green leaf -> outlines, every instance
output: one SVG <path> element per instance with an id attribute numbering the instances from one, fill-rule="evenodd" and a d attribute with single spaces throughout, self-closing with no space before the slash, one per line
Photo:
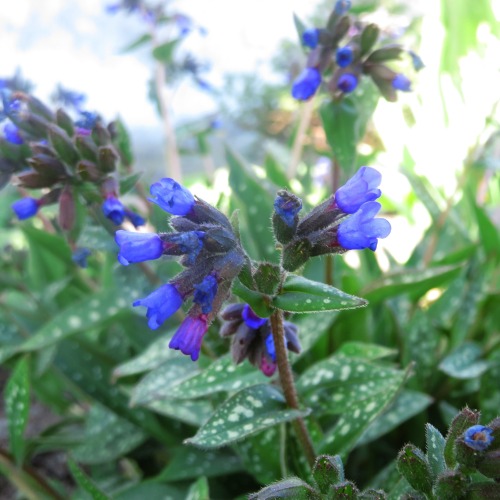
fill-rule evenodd
<path id="1" fill-rule="evenodd" d="M 146 439 L 147 435 L 139 428 L 135 425 L 107 410 L 99 405 L 93 405 L 90 410 L 86 420 L 85 428 L 82 443 L 73 449 L 73 454 L 75 459 L 82 463 L 91 464 L 107 463 L 115 460 L 126 454 L 138 446 Z"/>
<path id="2" fill-rule="evenodd" d="M 310 280 L 296 275 L 290 274 L 287 278 L 283 287 L 283 291 L 273 299 L 273 304 L 279 309 L 291 312 L 310 312 L 335 311 L 347 309 L 352 309 L 366 306 L 368 302 L 363 299 L 345 293 L 335 288 L 328 285 Z"/>
<path id="3" fill-rule="evenodd" d="M 372 23 L 367 25 L 363 30 L 361 35 L 360 46 L 360 56 L 367 54 L 371 49 L 377 40 L 380 31 L 377 25 Z"/>
<path id="4" fill-rule="evenodd" d="M 363 296 L 372 303 L 378 302 L 394 296 L 406 293 L 413 292 L 420 295 L 432 288 L 440 286 L 458 276 L 462 267 L 452 266 L 440 266 L 426 269 L 407 269 L 390 274 L 386 274 L 383 278 L 372 283 L 363 291 Z"/>
<path id="5" fill-rule="evenodd" d="M 208 477 L 216 477 L 228 475 L 242 470 L 242 465 L 239 458 L 226 450 L 213 450 L 207 451 L 189 447 L 182 446 L 171 451 L 172 458 L 169 462 L 166 468 L 162 470 L 155 480 L 159 482 L 167 482 L 180 481 L 194 479 L 202 475 Z"/>
<path id="6" fill-rule="evenodd" d="M 306 28 L 306 27 L 303 21 L 294 13 L 293 18 L 296 30 L 298 35 L 299 41 L 299 42 L 302 46 L 302 35 Z"/>
<path id="7" fill-rule="evenodd" d="M 128 176 L 121 179 L 119 184 L 120 186 L 119 190 L 121 195 L 125 194 L 134 188 L 142 174 L 143 173 L 139 172 Z"/>
<path id="8" fill-rule="evenodd" d="M 500 349 L 497 349 L 488 356 L 488 361 L 490 364 L 490 369 L 481 377 L 480 396 L 480 401 L 481 415 L 485 422 L 491 421 L 499 414 L 500 402 L 500 392 L 498 389 L 498 382 L 500 379 Z"/>
<path id="9" fill-rule="evenodd" d="M 327 312 L 320 313 L 305 315 L 294 317 L 293 322 L 298 326 L 301 345 L 301 352 L 297 355 L 293 355 L 292 361 L 294 362 L 299 359 L 308 352 L 314 345 L 330 328 L 336 317 L 335 313 Z"/>
<path id="10" fill-rule="evenodd" d="M 242 159 L 235 154 L 230 148 L 226 148 L 226 157 L 229 168 L 229 183 L 232 191 L 237 201 L 237 208 L 241 208 L 240 217 L 241 232 L 244 245 L 252 258 L 274 262 L 278 262 L 279 256 L 274 244 L 270 229 L 270 218 L 273 212 L 274 193 L 272 187 L 265 179 L 258 179 Z"/>
<path id="11" fill-rule="evenodd" d="M 232 292 L 237 296 L 250 305 L 254 312 L 261 317 L 268 317 L 272 314 L 272 310 L 267 304 L 267 297 L 262 293 L 251 290 L 241 283 L 241 281 L 237 279 L 234 283 L 232 288 Z"/>
<path id="12" fill-rule="evenodd" d="M 451 377 L 459 379 L 468 379 L 478 377 L 484 373 L 488 369 L 489 365 L 488 361 L 480 359 L 482 355 L 482 349 L 479 344 L 471 342 L 465 342 L 443 359 L 439 365 L 439 369 Z"/>
<path id="13" fill-rule="evenodd" d="M 268 151 L 264 159 L 264 167 L 266 171 L 266 175 L 269 180 L 276 186 L 281 189 L 290 189 L 290 184 L 284 168 L 277 159 L 272 153 Z"/>
<path id="14" fill-rule="evenodd" d="M 118 247 L 114 240 L 106 230 L 101 226 L 94 226 L 86 224 L 83 228 L 78 240 L 78 246 L 87 248 L 94 250 L 118 253 Z"/>
<path id="15" fill-rule="evenodd" d="M 171 359 L 164 363 L 147 374 L 135 387 L 132 394 L 131 401 L 132 406 L 140 405 L 169 398 L 171 395 L 171 387 L 179 383 L 184 379 L 189 378 L 195 374 L 197 370 L 196 365 L 188 358 L 184 356 L 181 357 L 177 356 L 177 358 Z"/>
<path id="16" fill-rule="evenodd" d="M 154 48 L 152 52 L 153 57 L 157 60 L 164 63 L 170 63 L 172 59 L 175 50 L 181 39 L 176 39 L 171 41 L 164 43 Z"/>
<path id="17" fill-rule="evenodd" d="M 202 476 L 191 486 L 186 497 L 186 500 L 209 500 L 209 487 L 208 483 L 207 478 Z"/>
<path id="18" fill-rule="evenodd" d="M 23 356 L 17 363 L 7 383 L 5 390 L 5 411 L 8 423 L 10 450 L 18 465 L 22 463 L 24 454 L 25 444 L 24 432 L 29 418 L 30 400 L 30 382 L 28 358 Z"/>
<path id="19" fill-rule="evenodd" d="M 152 38 L 151 34 L 147 33 L 146 33 L 140 36 L 139 36 L 139 37 L 131 43 L 124 47 L 120 52 L 124 54 L 142 46 L 148 42 L 152 40 Z"/>
<path id="20" fill-rule="evenodd" d="M 262 384 L 247 388 L 239 392 L 226 401 L 215 411 L 206 424 L 199 429 L 195 436 L 186 440 L 185 442 L 203 448 L 216 448 L 231 443 L 275 425 L 308 415 L 309 410 L 296 410 L 288 409 L 282 394 L 277 388 Z"/>
<path id="21" fill-rule="evenodd" d="M 397 395 L 395 400 L 376 418 L 364 432 L 356 444 L 356 446 L 364 445 L 375 440 L 391 431 L 409 419 L 420 413 L 432 403 L 432 398 L 424 393 L 408 390 L 404 390 Z"/>
<path id="22" fill-rule="evenodd" d="M 426 438 L 426 451 L 427 458 L 433 477 L 436 478 L 447 468 L 444 460 L 444 455 L 445 439 L 437 429 L 429 423 L 427 423 L 425 428 Z"/>
<path id="23" fill-rule="evenodd" d="M 337 355 L 343 355 L 348 357 L 359 358 L 370 360 L 374 360 L 396 355 L 398 350 L 379 345 L 354 341 L 350 341 L 342 344 L 336 352 Z"/>
<path id="24" fill-rule="evenodd" d="M 280 461 L 280 454 L 277 447 L 283 448 L 282 436 L 283 430 L 283 424 L 280 426 L 275 426 L 267 429 L 252 436 L 248 436 L 243 440 L 232 445 L 241 458 L 244 468 L 249 474 L 253 475 L 258 482 L 264 485 L 279 480 L 282 476 L 282 471 Z"/>
<path id="25" fill-rule="evenodd" d="M 178 353 L 168 347 L 171 338 L 175 330 L 172 330 L 163 335 L 155 341 L 150 344 L 141 354 L 121 364 L 114 369 L 113 374 L 113 379 L 117 379 L 123 377 L 137 374 L 152 370 L 158 367 L 170 359 L 178 358 Z"/>
<path id="26" fill-rule="evenodd" d="M 198 427 L 205 423 L 213 411 L 212 405 L 207 401 L 192 401 L 173 399 L 162 399 L 143 404 L 144 407 L 162 415 L 168 416 L 173 419 L 178 420 L 187 424 Z"/>
<path id="27" fill-rule="evenodd" d="M 129 304 L 125 298 L 119 297 L 111 290 L 107 290 L 98 294 L 90 296 L 79 302 L 69 307 L 54 317 L 45 324 L 31 337 L 19 347 L 19 351 L 26 352 L 37 350 L 53 345 L 70 336 L 78 332 L 91 329 L 116 316 L 125 309 L 129 309 Z M 127 296 L 126 292 L 122 290 L 125 294 Z"/>
<path id="28" fill-rule="evenodd" d="M 325 455 L 317 456 L 313 469 L 313 477 L 320 491 L 324 494 L 328 493 L 331 485 L 341 482 L 345 480 L 344 472 L 344 468 L 341 457 L 338 455 L 333 456 Z"/>
<path id="29" fill-rule="evenodd" d="M 249 495 L 249 500 L 270 500 L 278 498 L 291 498 L 295 500 L 312 500 L 321 498 L 321 496 L 310 486 L 298 477 L 291 477 L 267 486 L 256 493 Z"/>
<path id="30" fill-rule="evenodd" d="M 368 78 L 363 80 L 357 92 L 344 98 L 339 102 L 326 102 L 320 106 L 320 113 L 328 143 L 333 151 L 334 157 L 344 172 L 344 177 L 348 178 L 354 173 L 357 155 L 357 145 L 364 136 L 367 123 L 374 111 L 380 95 Z"/>
<path id="31" fill-rule="evenodd" d="M 394 397 L 404 381 L 406 376 L 404 372 L 357 358 L 350 358 L 343 356 L 333 356 L 314 365 L 303 373 L 296 384 L 301 399 L 306 404 L 314 408 L 316 415 L 329 414 L 336 414 L 340 416 L 334 428 L 328 431 L 319 451 L 323 453 L 345 454 L 352 448 L 371 422 L 381 413 Z"/>
<path id="32" fill-rule="evenodd" d="M 88 493 L 89 493 L 93 500 L 110 500 L 110 497 L 97 487 L 95 483 L 84 473 L 72 458 L 68 458 L 68 465 L 72 475 L 79 486 Z"/>
<path id="33" fill-rule="evenodd" d="M 191 399 L 208 395 L 223 391 L 234 391 L 243 389 L 243 388 L 265 382 L 267 378 L 250 363 L 246 362 L 236 366 L 228 355 L 217 360 L 202 372 L 176 385 L 172 386 L 169 390 L 169 396 L 181 399 Z"/>
<path id="34" fill-rule="evenodd" d="M 411 485 L 414 488 L 418 491 L 423 492 L 428 499 L 431 494 L 432 488 L 431 470 L 424 454 L 419 448 L 411 444 L 407 444 L 400 452 L 397 459 L 397 467 L 400 472 Z"/>

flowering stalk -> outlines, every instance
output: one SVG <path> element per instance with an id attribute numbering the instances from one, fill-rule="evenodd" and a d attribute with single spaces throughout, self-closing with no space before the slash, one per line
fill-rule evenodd
<path id="1" fill-rule="evenodd" d="M 299 403 L 292 372 L 286 350 L 283 320 L 283 314 L 281 310 L 275 310 L 270 317 L 271 323 L 271 327 L 276 353 L 276 358 L 280 380 L 287 404 L 291 409 L 299 409 Z M 302 447 L 309 464 L 312 468 L 314 464 L 316 456 L 313 443 L 306 426 L 303 417 L 298 417 L 292 424 Z"/>
<path id="2" fill-rule="evenodd" d="M 300 115 L 298 127 L 294 142 L 293 144 L 291 157 L 288 169 L 288 177 L 291 179 L 295 178 L 298 165 L 301 159 L 304 143 L 305 135 L 311 121 L 314 107 L 314 99 L 311 99 L 302 105 L 300 112 Z"/>

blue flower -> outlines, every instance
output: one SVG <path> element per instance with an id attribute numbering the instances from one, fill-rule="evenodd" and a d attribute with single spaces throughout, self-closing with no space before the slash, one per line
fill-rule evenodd
<path id="1" fill-rule="evenodd" d="M 175 286 L 171 284 L 165 284 L 143 299 L 139 299 L 133 303 L 133 307 L 140 306 L 147 307 L 146 317 L 148 318 L 148 326 L 153 330 L 158 328 L 182 306 L 183 298 Z"/>
<path id="2" fill-rule="evenodd" d="M 274 202 L 274 206 L 276 214 L 284 221 L 287 226 L 293 227 L 295 223 L 295 219 L 297 215 L 302 208 L 302 202 L 300 198 L 288 196 L 282 196 L 278 194 Z"/>
<path id="3" fill-rule="evenodd" d="M 411 82 L 405 75 L 401 74 L 398 74 L 393 78 L 392 83 L 392 87 L 397 90 L 404 91 L 408 92 L 411 91 Z"/>
<path id="4" fill-rule="evenodd" d="M 77 248 L 73 253 L 71 258 L 73 262 L 82 268 L 86 268 L 87 266 L 87 258 L 91 255 L 91 251 L 87 248 Z"/>
<path id="5" fill-rule="evenodd" d="M 345 73 L 339 76 L 337 83 L 337 88 L 344 93 L 349 93 L 355 90 L 358 84 L 358 77 L 351 73 Z"/>
<path id="6" fill-rule="evenodd" d="M 36 215 L 39 207 L 39 201 L 35 199 L 30 197 L 26 197 L 16 201 L 11 206 L 12 210 L 14 211 L 19 220 L 24 220 Z"/>
<path id="7" fill-rule="evenodd" d="M 24 141 L 22 137 L 19 132 L 19 128 L 15 125 L 12 123 L 7 123 L 4 127 L 4 133 L 5 139 L 9 142 L 13 144 L 20 145 L 24 143 Z"/>
<path id="8" fill-rule="evenodd" d="M 242 317 L 247 326 L 254 329 L 257 329 L 264 325 L 268 320 L 267 318 L 262 318 L 255 314 L 255 313 L 247 303 L 242 310 Z"/>
<path id="9" fill-rule="evenodd" d="M 175 215 L 187 215 L 192 209 L 195 203 L 194 197 L 191 192 L 171 178 L 163 178 L 158 182 L 151 185 L 150 194 L 156 198 L 147 198 L 151 201 L 159 206 L 168 213 Z"/>
<path id="10" fill-rule="evenodd" d="M 390 224 L 387 220 L 379 218 L 374 219 L 381 207 L 380 203 L 372 201 L 363 204 L 359 210 L 353 215 L 339 224 L 337 236 L 338 242 L 343 248 L 352 250 L 357 249 L 359 250 L 369 248 L 373 251 L 377 249 L 378 238 L 385 238 L 390 234 L 391 228 Z"/>
<path id="11" fill-rule="evenodd" d="M 361 167 L 352 178 L 349 179 L 346 184 L 337 190 L 335 194 L 335 201 L 337 206 L 344 212 L 350 214 L 357 212 L 360 207 L 366 202 L 375 200 L 381 196 L 381 192 L 378 188 L 381 182 L 381 174 L 376 170 L 370 167 Z"/>
<path id="12" fill-rule="evenodd" d="M 339 67 L 344 68 L 350 65 L 354 58 L 354 52 L 350 46 L 346 46 L 337 49 L 336 54 L 336 61 Z"/>
<path id="13" fill-rule="evenodd" d="M 74 123 L 77 128 L 77 133 L 84 135 L 89 135 L 96 124 L 100 118 L 98 114 L 94 112 L 80 111 L 81 118 Z"/>
<path id="14" fill-rule="evenodd" d="M 103 202 L 102 207 L 102 211 L 105 216 L 109 219 L 116 225 L 120 225 L 123 221 L 125 217 L 125 209 L 123 205 L 116 197 L 112 196 L 108 196 L 108 198 Z"/>
<path id="15" fill-rule="evenodd" d="M 193 302 L 197 304 L 201 307 L 202 313 L 206 314 L 212 311 L 212 304 L 217 293 L 218 288 L 218 284 L 216 279 L 213 275 L 209 275 L 204 278 L 202 282 L 194 286 L 195 291 L 194 292 Z"/>
<path id="16" fill-rule="evenodd" d="M 308 47 L 312 49 L 316 48 L 319 42 L 319 30 L 315 28 L 309 28 L 311 29 L 306 29 L 302 34 L 302 39 L 303 45 Z"/>
<path id="17" fill-rule="evenodd" d="M 138 214 L 134 212 L 127 209 L 125 209 L 125 216 L 136 228 L 145 225 L 146 222 L 144 218 Z"/>
<path id="18" fill-rule="evenodd" d="M 172 349 L 180 350 L 184 355 L 190 355 L 192 360 L 195 361 L 198 359 L 203 337 L 207 330 L 207 322 L 206 318 L 203 314 L 197 317 L 186 317 L 170 341 L 169 346 Z"/>
<path id="19" fill-rule="evenodd" d="M 270 333 L 267 337 L 265 342 L 267 351 L 268 354 L 273 361 L 276 362 L 276 353 L 274 341 L 272 333 Z"/>
<path id="20" fill-rule="evenodd" d="M 489 427 L 478 425 L 474 425 L 469 428 L 464 432 L 463 437 L 465 444 L 471 448 L 478 451 L 483 451 L 487 449 L 495 438 L 492 436 L 493 430 Z"/>
<path id="21" fill-rule="evenodd" d="M 163 254 L 163 244 L 157 233 L 143 233 L 131 232 L 123 230 L 118 230 L 115 235 L 115 240 L 120 248 L 118 255 L 119 262 L 123 265 L 157 259 Z"/>
<path id="22" fill-rule="evenodd" d="M 295 99 L 300 100 L 307 100 L 315 94 L 319 87 L 322 79 L 321 74 L 318 69 L 314 68 L 305 68 L 302 72 L 297 78 L 293 84 L 292 89 L 292 95 Z"/>
<path id="23" fill-rule="evenodd" d="M 203 247 L 203 239 L 206 234 L 202 231 L 185 231 L 187 232 L 165 234 L 163 237 L 163 243 L 164 253 L 167 255 L 187 255 L 186 264 L 190 265 L 193 264 Z"/>
<path id="24" fill-rule="evenodd" d="M 59 84 L 53 96 L 54 101 L 68 107 L 74 107 L 78 112 L 85 102 L 87 98 L 85 94 L 67 89 L 66 89 Z"/>
<path id="25" fill-rule="evenodd" d="M 349 0 L 337 0 L 336 5 L 335 3 L 334 11 L 336 15 L 341 16 L 345 14 L 351 7 L 351 1 Z"/>

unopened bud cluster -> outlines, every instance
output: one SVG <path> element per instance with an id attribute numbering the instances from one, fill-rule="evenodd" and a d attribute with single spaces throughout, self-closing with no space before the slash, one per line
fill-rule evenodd
<path id="1" fill-rule="evenodd" d="M 348 13 L 352 2 L 345 0 L 338 0 L 324 28 L 307 28 L 302 34 L 303 45 L 310 49 L 308 56 L 306 67 L 293 83 L 292 96 L 299 100 L 308 100 L 317 92 L 325 75 L 331 75 L 325 85 L 329 93 L 336 98 L 354 91 L 365 74 L 371 78 L 388 101 L 397 101 L 397 91 L 411 91 L 411 82 L 406 76 L 391 69 L 384 63 L 398 59 L 405 51 L 401 46 L 389 45 L 372 50 L 379 37 L 379 28 L 374 24 L 363 25 L 359 22 L 353 23 Z M 419 69 L 423 66 L 416 53 L 409 52 L 415 67 Z"/>

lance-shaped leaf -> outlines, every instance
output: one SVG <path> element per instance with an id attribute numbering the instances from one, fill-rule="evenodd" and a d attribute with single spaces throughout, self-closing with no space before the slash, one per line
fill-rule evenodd
<path id="1" fill-rule="evenodd" d="M 281 293 L 273 298 L 273 304 L 279 309 L 291 312 L 311 312 L 334 311 L 363 307 L 367 305 L 367 301 L 361 298 L 346 293 L 329 285 L 317 282 L 292 274 L 286 280 Z"/>
<path id="2" fill-rule="evenodd" d="M 25 445 L 24 432 L 28 421 L 30 404 L 30 384 L 28 359 L 24 356 L 17 364 L 7 384 L 5 391 L 5 410 L 8 422 L 10 449 L 18 464 L 22 463 Z"/>
<path id="3" fill-rule="evenodd" d="M 101 490 L 97 486 L 77 464 L 71 457 L 68 461 L 68 465 L 72 475 L 79 486 L 89 494 L 93 500 L 108 500 L 111 498 Z"/>
<path id="4" fill-rule="evenodd" d="M 248 500 L 269 500 L 279 498 L 291 498 L 297 500 L 311 500 L 320 499 L 321 495 L 318 493 L 310 486 L 298 477 L 291 477 L 268 486 L 267 486 L 258 492 L 250 495 Z"/>
<path id="5" fill-rule="evenodd" d="M 400 472 L 410 484 L 414 488 L 418 491 L 423 492 L 426 496 L 431 494 L 432 488 L 431 470 L 424 454 L 419 448 L 411 444 L 407 444 L 400 452 L 397 459 L 397 465 Z"/>
<path id="6" fill-rule="evenodd" d="M 325 455 L 317 456 L 313 469 L 313 477 L 321 492 L 326 494 L 332 485 L 344 481 L 344 469 L 341 457 L 338 455 L 333 456 Z"/>
<path id="7" fill-rule="evenodd" d="M 309 414 L 309 410 L 300 410 L 288 409 L 283 395 L 277 388 L 267 385 L 261 384 L 243 390 L 233 396 L 221 405 L 213 414 L 205 425 L 200 428 L 195 436 L 185 442 L 204 448 L 216 448 L 239 440 L 252 434 L 280 423 L 290 421 Z"/>
<path id="8" fill-rule="evenodd" d="M 451 377 L 459 379 L 468 379 L 477 377 L 483 374 L 488 369 L 489 365 L 488 361 L 479 359 L 482 355 L 482 349 L 478 344 L 471 342 L 465 342 L 442 360 L 439 366 L 439 369 Z"/>
<path id="9" fill-rule="evenodd" d="M 444 455 L 445 439 L 437 429 L 429 423 L 427 423 L 425 428 L 426 438 L 426 456 L 434 479 L 446 469 L 446 465 L 444 459 Z"/>
<path id="10" fill-rule="evenodd" d="M 209 487 L 208 483 L 207 478 L 202 476 L 198 478 L 196 482 L 192 484 L 186 496 L 186 500 L 209 500 Z"/>
<path id="11" fill-rule="evenodd" d="M 247 362 L 236 366 L 228 355 L 214 362 L 204 371 L 170 388 L 168 396 L 181 399 L 191 399 L 223 391 L 234 391 L 243 389 L 243 388 L 265 382 L 267 378 L 260 372 Z"/>
<path id="12" fill-rule="evenodd" d="M 180 41 L 180 39 L 175 39 L 164 43 L 154 48 L 152 53 L 154 58 L 161 62 L 165 62 L 167 63 L 171 61 L 174 52 L 176 48 Z"/>

